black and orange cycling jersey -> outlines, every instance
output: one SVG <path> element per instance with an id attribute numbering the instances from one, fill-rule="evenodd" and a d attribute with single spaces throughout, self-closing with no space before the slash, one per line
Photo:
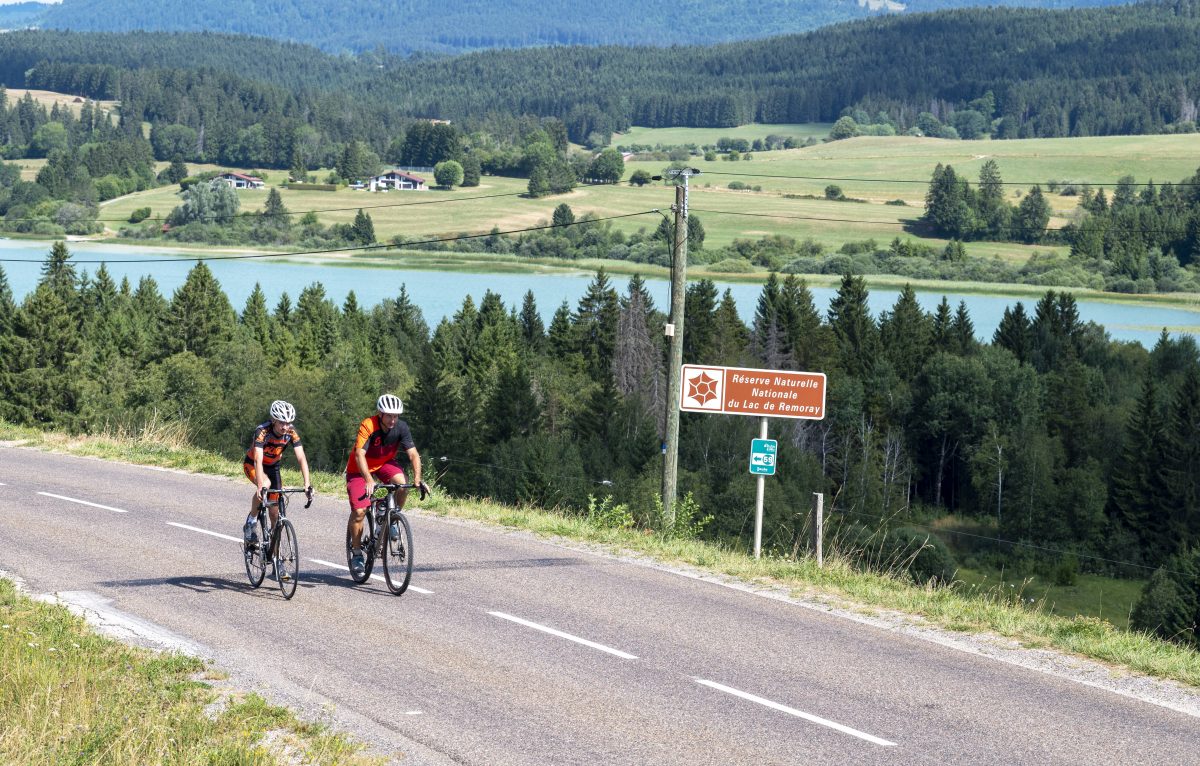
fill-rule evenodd
<path id="1" fill-rule="evenodd" d="M 289 443 L 296 447 L 302 446 L 300 436 L 292 425 L 286 425 L 283 435 L 276 435 L 271 420 L 256 427 L 251 447 L 246 452 L 245 462 L 253 465 L 255 448 L 263 448 L 263 466 L 270 466 L 279 462 L 286 447 Z"/>
<path id="2" fill-rule="evenodd" d="M 390 433 L 384 429 L 379 416 L 375 415 L 364 419 L 360 424 L 355 442 L 350 453 L 346 469 L 347 476 L 358 476 L 359 472 L 356 456 L 357 450 L 364 449 L 368 471 L 374 473 L 382 466 L 394 459 L 401 448 L 407 451 L 415 446 L 407 422 L 398 420 Z"/>

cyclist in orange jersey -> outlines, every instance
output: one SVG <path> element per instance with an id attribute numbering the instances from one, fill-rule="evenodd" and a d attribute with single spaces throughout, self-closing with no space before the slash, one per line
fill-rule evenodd
<path id="1" fill-rule="evenodd" d="M 251 510 L 244 527 L 244 540 L 248 545 L 256 542 L 255 526 L 261 502 L 261 492 L 265 489 L 278 489 L 283 487 L 279 464 L 286 445 L 292 444 L 300 468 L 307 497 L 311 500 L 313 492 L 308 465 L 300 437 L 294 426 L 296 415 L 295 408 L 288 401 L 276 400 L 269 407 L 270 420 L 256 427 L 250 447 L 246 453 L 243 465 L 245 475 L 257 488 L 252 500 Z M 278 515 L 278 508 L 270 508 L 271 522 L 276 523 Z"/>
<path id="2" fill-rule="evenodd" d="M 377 401 L 377 413 L 361 421 L 346 467 L 346 481 L 350 510 L 348 529 L 352 543 L 351 567 L 359 577 L 365 570 L 365 559 L 361 549 L 361 541 L 364 516 L 377 480 L 382 483 L 407 483 L 405 471 L 398 461 L 399 449 L 404 449 L 413 470 L 413 484 L 418 484 L 422 501 L 429 494 L 429 488 L 421 479 L 422 471 L 421 460 L 406 422 L 399 419 L 404 409 L 401 400 L 393 394 L 382 394 Z M 403 508 L 407 495 L 407 490 L 397 490 L 395 495 L 399 508 Z"/>

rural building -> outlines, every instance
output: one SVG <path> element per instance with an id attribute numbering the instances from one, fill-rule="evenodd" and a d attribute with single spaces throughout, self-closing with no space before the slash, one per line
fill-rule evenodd
<path id="1" fill-rule="evenodd" d="M 215 179 L 226 183 L 236 189 L 259 189 L 264 188 L 264 182 L 260 178 L 236 172 L 226 172 L 221 174 Z"/>
<path id="2" fill-rule="evenodd" d="M 399 170 L 391 170 L 386 173 L 371 178 L 369 186 L 371 191 L 390 190 L 427 190 L 425 179 Z"/>

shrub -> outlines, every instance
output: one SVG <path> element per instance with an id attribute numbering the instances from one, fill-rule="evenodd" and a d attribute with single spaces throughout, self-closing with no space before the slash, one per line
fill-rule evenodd
<path id="1" fill-rule="evenodd" d="M 140 223 L 150 217 L 151 213 L 151 207 L 143 207 L 132 211 L 128 219 L 130 223 L 135 224 Z"/>

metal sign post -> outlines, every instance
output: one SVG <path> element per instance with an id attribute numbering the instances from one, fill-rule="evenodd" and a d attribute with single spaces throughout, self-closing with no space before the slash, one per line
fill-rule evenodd
<path id="1" fill-rule="evenodd" d="M 704 413 L 745 415 L 760 417 L 760 439 L 752 440 L 749 472 L 757 477 L 757 495 L 755 512 L 754 557 L 760 558 L 765 486 L 765 476 L 775 474 L 777 442 L 767 438 L 769 417 L 818 420 L 825 418 L 826 376 L 822 373 L 696 365 L 683 365 L 681 372 L 682 382 L 678 394 L 678 408 L 683 411 Z"/>
<path id="2" fill-rule="evenodd" d="M 765 489 L 765 476 L 775 474 L 775 460 L 777 452 L 777 441 L 767 439 L 768 431 L 768 418 L 762 416 L 760 424 L 760 438 L 752 442 L 752 447 L 750 465 L 750 472 L 757 475 L 754 539 L 754 555 L 756 559 L 760 558 L 763 517 L 763 505 Z"/>

